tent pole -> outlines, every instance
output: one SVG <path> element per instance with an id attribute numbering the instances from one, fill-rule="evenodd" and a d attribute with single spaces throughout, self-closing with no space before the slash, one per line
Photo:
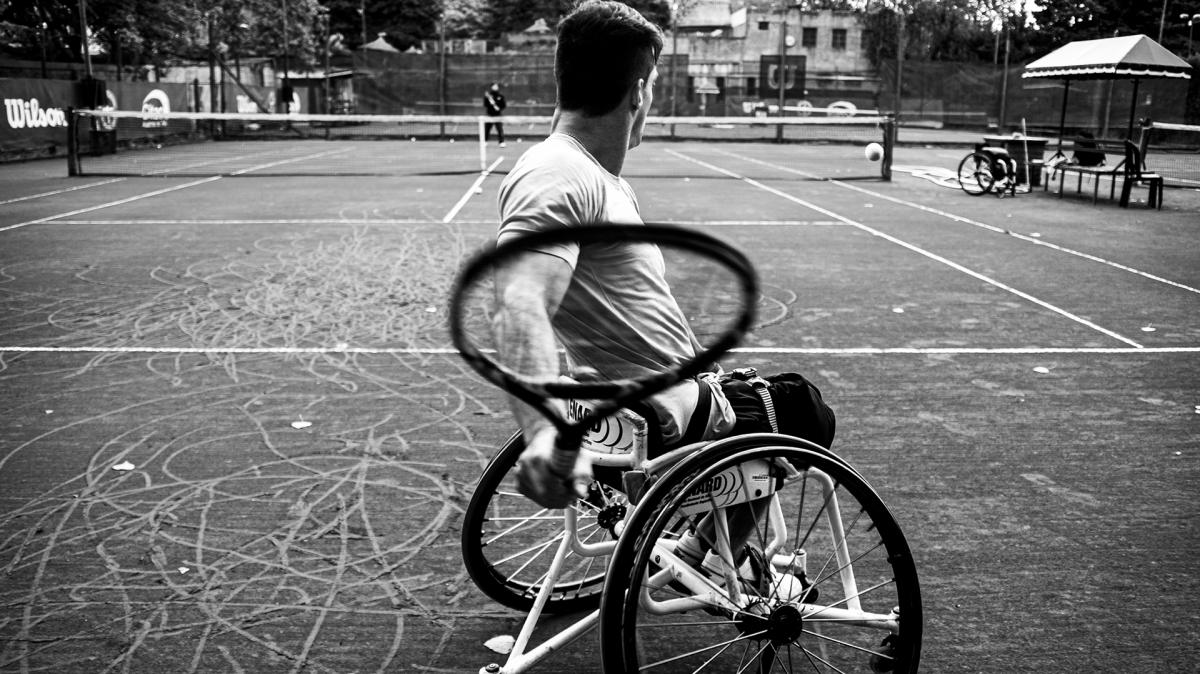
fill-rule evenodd
<path id="1" fill-rule="evenodd" d="M 1129 119 L 1126 138 L 1132 140 L 1132 133 L 1134 121 L 1134 117 L 1136 113 L 1137 99 L 1140 80 L 1139 78 L 1134 78 L 1133 83 L 1133 94 L 1131 102 Z"/>
<path id="2" fill-rule="evenodd" d="M 1062 156 L 1063 137 L 1065 132 L 1065 119 L 1071 79 L 1066 77 L 1061 107 L 1059 131 L 1058 132 L 1058 144 L 1056 156 Z"/>

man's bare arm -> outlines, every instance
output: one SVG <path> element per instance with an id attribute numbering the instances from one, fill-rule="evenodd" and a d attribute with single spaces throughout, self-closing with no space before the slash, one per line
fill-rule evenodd
<path id="1" fill-rule="evenodd" d="M 550 381 L 559 377 L 559 355 L 551 321 L 569 285 L 573 271 L 565 260 L 549 254 L 532 252 L 522 256 L 496 273 L 497 310 L 493 320 L 493 327 L 502 362 L 523 375 Z M 565 507 L 575 495 L 574 478 L 590 480 L 590 469 L 584 456 L 577 465 L 573 456 L 564 469 L 564 458 L 556 447 L 557 434 L 552 423 L 540 413 L 511 395 L 510 403 L 525 440 L 526 448 L 518 463 L 518 482 L 521 492 L 545 507 Z"/>
<path id="2" fill-rule="evenodd" d="M 573 270 L 565 260 L 545 253 L 532 252 L 522 255 L 496 273 L 497 311 L 493 319 L 493 329 L 502 363 L 523 375 L 551 381 L 559 376 L 559 356 L 551 321 L 569 284 Z M 514 397 L 509 397 L 519 424 L 529 438 L 535 430 L 551 424 L 542 415 Z"/>

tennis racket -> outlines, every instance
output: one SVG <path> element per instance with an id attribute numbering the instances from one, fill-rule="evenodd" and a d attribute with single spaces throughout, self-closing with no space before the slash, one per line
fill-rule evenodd
<path id="1" fill-rule="evenodd" d="M 719 357 L 738 344 L 753 323 L 759 288 L 755 270 L 745 255 L 724 242 L 705 233 L 666 225 L 602 225 L 560 228 L 530 234 L 482 249 L 463 266 L 453 287 L 449 321 L 453 343 L 467 363 L 485 379 L 542 413 L 557 429 L 562 468 L 554 472 L 567 482 L 586 431 L 617 411 L 708 370 Z M 566 245 L 579 245 L 581 260 L 577 275 L 587 260 L 620 253 L 624 247 L 651 245 L 661 253 L 670 290 L 696 341 L 690 359 L 633 376 L 609 378 L 593 370 L 588 377 L 547 379 L 545 375 L 524 371 L 519 364 L 505 361 L 492 329 L 496 300 L 493 276 L 503 265 L 520 264 L 523 257 Z M 558 330 L 561 373 L 567 374 L 566 354 L 587 350 L 588 344 L 573 344 Z M 641 355 L 634 350 L 621 356 L 636 361 Z M 627 335 L 626 344 L 639 344 L 638 335 Z M 572 400 L 588 401 L 586 406 L 563 404 Z"/>

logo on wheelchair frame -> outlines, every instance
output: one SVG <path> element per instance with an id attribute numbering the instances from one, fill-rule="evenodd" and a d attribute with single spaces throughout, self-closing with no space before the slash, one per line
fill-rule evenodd
<path id="1" fill-rule="evenodd" d="M 688 514 L 698 514 L 713 508 L 721 508 L 762 498 L 774 493 L 777 487 L 771 468 L 764 460 L 751 460 L 726 469 L 712 476 L 689 491 L 679 509 Z"/>
<path id="2" fill-rule="evenodd" d="M 608 454 L 624 454 L 633 452 L 638 446 L 644 446 L 647 441 L 647 424 L 639 415 L 627 410 L 618 410 L 616 414 L 596 420 L 588 426 L 581 446 L 593 452 Z M 570 421 L 580 421 L 592 412 L 592 406 L 586 401 L 572 399 L 567 401 L 567 416 Z"/>

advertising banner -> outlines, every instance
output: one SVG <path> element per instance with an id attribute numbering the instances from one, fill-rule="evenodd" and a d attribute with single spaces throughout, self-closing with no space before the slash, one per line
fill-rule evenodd
<path id="1" fill-rule="evenodd" d="M 67 108 L 78 105 L 84 92 L 79 81 L 6 78 L 0 80 L 0 97 L 4 101 L 5 117 L 0 122 L 0 153 L 20 153 L 34 151 L 53 153 L 66 146 Z M 108 109 L 142 111 L 148 112 L 148 120 L 155 112 L 186 111 L 191 109 L 191 88 L 184 83 L 132 82 L 107 82 L 105 97 Z M 102 118 L 98 118 L 96 131 L 113 130 Z"/>
<path id="2" fill-rule="evenodd" d="M 805 97 L 805 81 L 806 59 L 805 55 L 787 55 L 786 60 L 786 71 L 781 79 L 780 67 L 780 56 L 776 55 L 764 55 L 760 57 L 760 90 L 763 98 L 770 100 L 778 98 L 781 80 L 784 82 L 784 93 L 786 98 L 801 99 Z"/>
<path id="3" fill-rule="evenodd" d="M 0 152 L 20 151 L 65 145 L 67 123 L 66 108 L 73 104 L 75 93 L 75 82 L 70 81 L 0 78 L 0 96 L 3 100 L 5 116 L 0 123 Z"/>

